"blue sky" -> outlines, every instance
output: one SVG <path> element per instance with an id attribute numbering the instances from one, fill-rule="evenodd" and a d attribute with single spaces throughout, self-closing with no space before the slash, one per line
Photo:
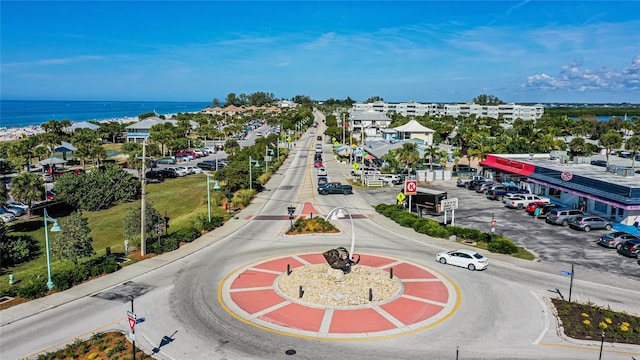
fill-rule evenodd
<path id="1" fill-rule="evenodd" d="M 281 2 L 211 1 L 181 2 L 157 1 L 125 1 L 41 2 L 1 0 L 0 87 L 2 99 L 123 100 L 209 101 L 216 97 L 223 101 L 228 93 L 271 92 L 281 99 L 305 94 L 316 100 L 352 98 L 361 102 L 374 95 L 395 102 L 466 102 L 480 94 L 492 94 L 507 102 L 573 102 L 588 103 L 621 102 L 640 103 L 640 1 L 519 1 L 446 1 L 381 2 L 373 1 L 326 2 L 294 1 Z"/>

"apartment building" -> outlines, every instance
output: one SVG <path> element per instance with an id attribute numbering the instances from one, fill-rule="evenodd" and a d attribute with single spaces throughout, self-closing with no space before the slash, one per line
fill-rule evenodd
<path id="1" fill-rule="evenodd" d="M 359 111 L 366 111 L 371 110 L 382 113 L 396 113 L 411 117 L 428 115 L 433 116 L 448 115 L 455 116 L 466 116 L 475 115 L 478 117 L 502 118 L 505 122 L 511 122 L 518 118 L 525 120 L 536 120 L 541 118 L 544 113 L 544 106 L 540 104 L 529 106 L 512 103 L 492 106 L 488 105 L 480 105 L 472 103 L 458 104 L 426 104 L 414 102 L 400 103 L 388 103 L 380 101 L 371 103 L 355 103 L 352 110 Z"/>

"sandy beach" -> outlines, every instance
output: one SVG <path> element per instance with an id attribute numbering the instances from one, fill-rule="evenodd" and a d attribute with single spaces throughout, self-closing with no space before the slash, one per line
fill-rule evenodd
<path id="1" fill-rule="evenodd" d="M 44 130 L 39 126 L 28 126 L 24 127 L 19 127 L 5 128 L 7 127 L 0 128 L 0 141 L 8 141 L 20 139 L 39 134 L 44 133 Z"/>

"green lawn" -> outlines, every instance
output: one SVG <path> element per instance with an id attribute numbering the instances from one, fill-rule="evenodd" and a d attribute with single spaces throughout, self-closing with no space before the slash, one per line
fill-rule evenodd
<path id="1" fill-rule="evenodd" d="M 170 233 L 182 228 L 191 227 L 194 219 L 200 214 L 207 215 L 207 181 L 204 173 L 175 179 L 169 179 L 162 183 L 147 185 L 147 201 L 153 203 L 155 209 L 170 218 L 169 227 Z M 93 240 L 94 251 L 99 255 L 105 254 L 106 247 L 110 247 L 113 253 L 124 252 L 124 244 L 123 225 L 124 215 L 130 206 L 140 207 L 140 200 L 129 203 L 121 204 L 106 210 L 94 212 L 84 212 L 83 216 L 87 218 Z M 0 278 L 0 293 L 9 289 L 9 273 L 14 273 L 14 281 L 24 281 L 35 276 L 46 276 L 46 250 L 44 224 L 43 217 L 33 217 L 32 219 L 14 222 L 9 227 L 13 235 L 26 234 L 37 240 L 40 245 L 41 251 L 40 255 L 33 260 L 15 267 L 4 269 Z M 50 217 L 59 218 L 66 216 L 72 210 L 67 207 L 57 205 L 49 208 L 48 212 Z M 212 203 L 212 215 L 229 216 L 226 212 Z M 52 259 L 52 270 L 61 268 L 66 264 L 56 259 Z M 49 231 L 50 238 L 55 234 Z"/>

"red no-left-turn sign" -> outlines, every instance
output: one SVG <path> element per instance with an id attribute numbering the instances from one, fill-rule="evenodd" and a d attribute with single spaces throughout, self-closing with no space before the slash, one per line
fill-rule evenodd
<path id="1" fill-rule="evenodd" d="M 415 180 L 407 180 L 405 183 L 405 187 L 404 191 L 405 195 L 415 195 L 417 192 L 417 181 Z"/>

